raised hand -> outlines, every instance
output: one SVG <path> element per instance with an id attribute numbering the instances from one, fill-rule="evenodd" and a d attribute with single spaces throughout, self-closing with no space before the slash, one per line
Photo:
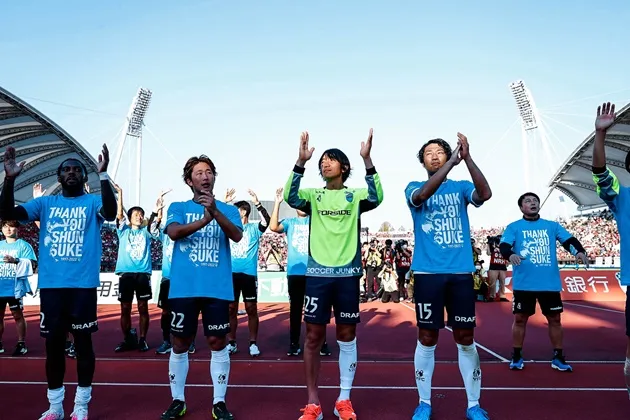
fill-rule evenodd
<path id="1" fill-rule="evenodd" d="M 216 210 L 216 203 L 214 195 L 206 191 L 201 191 L 199 194 L 198 203 L 205 207 L 205 208 L 212 216 Z"/>
<path id="2" fill-rule="evenodd" d="M 373 136 L 373 129 L 371 128 L 367 139 L 366 141 L 361 143 L 360 155 L 365 159 L 370 158 Z"/>
<path id="3" fill-rule="evenodd" d="M 596 130 L 605 131 L 612 126 L 616 117 L 615 112 L 615 105 L 608 102 L 597 108 L 597 115 L 595 123 Z"/>
<path id="4" fill-rule="evenodd" d="M 306 131 L 301 133 L 300 144 L 298 161 L 303 164 L 310 160 L 314 152 L 315 148 L 309 148 L 309 135 Z"/>
<path id="5" fill-rule="evenodd" d="M 281 203 L 283 200 L 283 188 L 281 187 L 276 190 L 275 202 L 277 203 Z"/>
<path id="6" fill-rule="evenodd" d="M 41 183 L 37 183 L 33 185 L 33 198 L 37 198 L 41 197 L 45 194 L 46 190 L 47 189 L 43 189 L 43 187 Z"/>
<path id="7" fill-rule="evenodd" d="M 235 189 L 231 188 L 232 189 L 227 189 L 225 196 L 225 200 L 223 200 L 227 203 L 234 201 L 235 197 Z"/>
<path id="8" fill-rule="evenodd" d="M 10 146 L 6 148 L 4 155 L 4 161 L 5 177 L 14 178 L 18 176 L 21 172 L 25 164 L 25 160 L 19 163 L 16 163 L 16 150 Z"/>
<path id="9" fill-rule="evenodd" d="M 461 133 L 457 133 L 458 140 L 458 144 L 460 147 L 459 155 L 462 160 L 463 160 L 467 159 L 470 155 L 469 154 L 469 144 L 466 136 Z"/>
<path id="10" fill-rule="evenodd" d="M 258 198 L 256 194 L 253 190 L 249 189 L 248 190 L 248 194 L 251 196 L 253 203 L 257 205 L 259 202 Z"/>
<path id="11" fill-rule="evenodd" d="M 103 146 L 101 154 L 99 154 L 98 158 L 97 169 L 99 173 L 106 172 L 108 167 L 109 161 L 109 151 L 105 143 Z"/>
<path id="12" fill-rule="evenodd" d="M 458 141 L 458 144 L 456 148 L 452 151 L 452 154 L 450 160 L 449 160 L 452 164 L 454 166 L 458 165 L 461 161 L 462 160 L 461 153 L 461 145 Z"/>

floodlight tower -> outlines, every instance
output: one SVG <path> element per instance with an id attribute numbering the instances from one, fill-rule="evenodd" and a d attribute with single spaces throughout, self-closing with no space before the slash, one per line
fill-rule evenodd
<path id="1" fill-rule="evenodd" d="M 535 152 L 538 146 L 542 146 L 542 153 L 546 159 L 549 171 L 549 177 L 551 177 L 555 170 L 551 155 L 548 138 L 542 124 L 538 110 L 528 88 L 521 79 L 509 85 L 512 95 L 516 102 L 517 107 L 521 119 L 522 145 L 525 187 L 529 192 L 531 179 L 530 166 L 536 167 L 534 159 L 540 158 L 540 156 L 530 154 L 533 148 Z"/>
<path id="2" fill-rule="evenodd" d="M 135 205 L 140 205 L 141 181 L 142 141 L 144 119 L 149 107 L 152 95 L 151 90 L 140 87 L 131 104 L 126 120 L 125 126 L 122 132 L 118 150 L 114 163 L 114 169 L 112 175 L 115 181 L 124 149 L 125 144 L 128 138 L 133 139 L 129 141 L 135 142 L 137 147 L 136 152 L 136 200 Z"/>

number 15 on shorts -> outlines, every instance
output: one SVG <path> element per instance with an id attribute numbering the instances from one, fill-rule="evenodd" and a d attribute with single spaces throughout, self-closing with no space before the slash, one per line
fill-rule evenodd
<path id="1" fill-rule="evenodd" d="M 418 303 L 416 304 L 416 308 L 417 316 L 419 321 L 431 321 L 432 314 L 431 303 Z"/>

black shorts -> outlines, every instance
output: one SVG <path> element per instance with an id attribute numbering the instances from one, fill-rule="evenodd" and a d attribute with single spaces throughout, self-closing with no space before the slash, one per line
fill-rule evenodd
<path id="1" fill-rule="evenodd" d="M 67 332 L 78 333 L 93 333 L 98 331 L 97 310 L 97 288 L 49 288 L 44 289 L 40 289 L 40 336 L 47 337 L 59 334 L 64 336 Z"/>
<path id="2" fill-rule="evenodd" d="M 335 320 L 336 324 L 356 324 L 360 323 L 360 311 L 359 307 L 360 297 L 360 276 L 342 277 L 313 277 L 307 276 L 304 303 L 304 321 L 308 323 L 325 325 L 330 323 L 331 315 L 331 310 L 334 309 Z"/>
<path id="3" fill-rule="evenodd" d="M 157 306 L 165 311 L 169 310 L 168 298 L 170 287 L 170 279 L 163 279 L 159 287 L 159 292 Z"/>
<path id="4" fill-rule="evenodd" d="M 453 328 L 460 329 L 472 329 L 476 327 L 476 293 L 474 287 L 474 279 L 472 274 L 414 274 L 414 294 L 417 325 L 420 329 L 437 330 L 445 328 L 444 311 L 445 307 L 448 315 L 448 325 Z"/>
<path id="5" fill-rule="evenodd" d="M 539 304 L 543 315 L 547 316 L 562 313 L 563 311 L 563 304 L 560 292 L 540 291 L 527 291 L 513 290 L 513 295 L 512 310 L 514 314 L 534 315 L 536 312 L 536 301 Z"/>
<path id="6" fill-rule="evenodd" d="M 7 305 L 11 311 L 20 310 L 24 309 L 23 308 L 23 298 L 17 299 L 14 297 L 0 297 L 0 307 L 3 311 Z"/>
<path id="7" fill-rule="evenodd" d="M 118 300 L 122 303 L 133 303 L 134 293 L 138 301 L 149 301 L 152 297 L 151 276 L 146 273 L 121 273 L 119 280 L 119 296 Z"/>
<path id="8" fill-rule="evenodd" d="M 171 322 L 170 331 L 174 336 L 185 338 L 193 337 L 197 331 L 199 313 L 202 313 L 202 323 L 205 336 L 225 337 L 230 330 L 229 321 L 229 307 L 230 301 L 211 298 L 174 298 L 169 300 L 169 305 L 171 313 Z"/>
<path id="9" fill-rule="evenodd" d="M 506 265 L 498 264 L 490 264 L 489 266 L 489 270 L 487 271 L 507 271 L 507 267 Z"/>
<path id="10" fill-rule="evenodd" d="M 234 300 L 237 304 L 239 302 L 241 293 L 242 293 L 244 302 L 250 302 L 257 303 L 258 287 L 257 276 L 248 275 L 243 273 L 233 273 L 232 276 L 233 278 Z"/>
<path id="11" fill-rule="evenodd" d="M 629 338 L 630 336 L 630 286 L 628 286 L 626 293 L 626 303 L 625 307 L 626 327 L 626 334 Z"/>

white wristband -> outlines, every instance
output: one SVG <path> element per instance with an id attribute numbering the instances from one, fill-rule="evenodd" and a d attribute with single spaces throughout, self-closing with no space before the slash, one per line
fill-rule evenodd
<path id="1" fill-rule="evenodd" d="M 110 179 L 108 174 L 106 173 L 108 172 L 102 172 L 100 173 L 99 174 L 99 179 L 102 181 L 109 181 Z"/>

